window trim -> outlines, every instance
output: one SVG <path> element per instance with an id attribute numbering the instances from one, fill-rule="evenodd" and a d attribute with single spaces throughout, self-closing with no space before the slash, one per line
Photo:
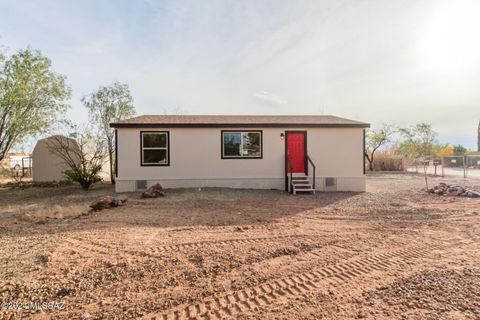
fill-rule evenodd
<path id="1" fill-rule="evenodd" d="M 221 130 L 221 151 L 220 149 L 221 155 L 221 159 L 263 159 L 263 130 L 245 130 L 239 129 L 241 130 Z M 255 132 L 260 134 L 260 156 L 225 156 L 224 153 L 224 134 L 227 133 L 248 133 L 251 132 Z M 241 138 L 241 142 L 242 144 L 242 140 Z"/>
<path id="2" fill-rule="evenodd" d="M 142 167 L 147 166 L 170 166 L 170 142 L 169 135 L 170 137 L 169 131 L 140 131 L 140 164 Z M 167 162 L 165 163 L 144 163 L 143 158 L 143 152 L 145 148 L 143 146 L 143 135 L 145 134 L 166 134 L 166 147 L 164 148 L 159 148 L 161 147 L 155 148 L 147 148 L 147 150 L 149 149 L 153 150 L 157 149 L 166 150 L 166 158 Z"/>

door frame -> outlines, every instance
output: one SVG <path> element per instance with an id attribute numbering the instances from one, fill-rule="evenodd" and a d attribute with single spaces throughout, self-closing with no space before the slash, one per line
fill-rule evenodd
<path id="1" fill-rule="evenodd" d="M 307 154 L 308 156 L 307 149 L 307 131 L 305 130 L 285 130 L 284 135 L 285 133 L 285 143 L 284 148 L 285 162 L 285 166 L 284 170 L 285 174 L 285 190 L 288 191 L 288 163 L 286 157 L 288 149 L 288 134 L 291 133 L 302 133 L 304 136 L 304 166 L 305 174 L 308 175 L 308 165 Z"/>

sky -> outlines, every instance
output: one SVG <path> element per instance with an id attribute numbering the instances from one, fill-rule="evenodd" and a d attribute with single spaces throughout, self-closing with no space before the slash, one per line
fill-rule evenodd
<path id="1" fill-rule="evenodd" d="M 375 128 L 384 123 L 406 126 L 421 122 L 431 122 L 442 143 L 461 144 L 475 150 L 477 128 L 480 117 L 480 0 L 304 0 L 180 1 L 128 0 L 54 1 L 0 0 L 0 44 L 9 48 L 10 52 L 29 46 L 38 49 L 52 60 L 54 70 L 65 75 L 73 91 L 68 116 L 79 123 L 88 121 L 87 113 L 80 101 L 81 97 L 92 92 L 100 86 L 118 81 L 129 84 L 138 114 L 331 114 L 368 122 Z"/>

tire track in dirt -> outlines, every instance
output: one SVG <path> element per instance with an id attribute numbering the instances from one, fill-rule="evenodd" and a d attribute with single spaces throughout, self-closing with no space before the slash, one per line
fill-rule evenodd
<path id="1" fill-rule="evenodd" d="M 91 252 L 104 255 L 110 255 L 113 253 L 104 249 L 105 247 L 106 246 L 96 245 L 90 245 L 83 240 L 75 239 L 77 238 L 69 237 L 71 238 L 66 238 L 62 241 L 70 245 L 70 249 L 78 252 L 79 248 L 89 252 Z"/>
<path id="2" fill-rule="evenodd" d="M 408 260 L 419 258 L 433 250 L 445 247 L 440 245 L 426 245 L 398 250 L 377 255 L 360 258 L 356 258 L 346 262 L 324 267 L 293 275 L 272 280 L 258 286 L 207 298 L 201 301 L 185 306 L 177 307 L 165 313 L 150 314 L 143 319 L 177 320 L 192 319 L 216 319 L 231 318 L 239 314 L 252 312 L 261 307 L 266 307 L 287 298 L 304 294 L 321 288 L 321 283 L 326 281 L 331 284 L 342 284 L 355 278 L 363 276 L 376 271 L 383 271 L 404 266 Z"/>
<path id="3" fill-rule="evenodd" d="M 188 243 L 167 246 L 157 247 L 151 247 L 150 249 L 157 253 L 162 253 L 168 251 L 174 251 L 191 250 L 198 249 L 206 247 L 215 246 L 227 246 L 250 245 L 255 245 L 267 242 L 276 242 L 280 240 L 293 239 L 301 239 L 308 242 L 315 242 L 315 237 L 320 237 L 315 235 L 285 235 L 281 236 L 266 237 L 250 238 L 241 238 L 221 240 L 203 241 Z"/>
<path id="4" fill-rule="evenodd" d="M 172 245 L 153 247 L 144 248 L 145 251 L 138 251 L 119 248 L 110 245 L 95 241 L 82 239 L 74 237 L 65 238 L 65 241 L 75 248 L 81 248 L 88 251 L 99 253 L 104 255 L 108 254 L 108 255 L 112 254 L 112 251 L 118 251 L 132 255 L 138 256 L 161 257 L 161 254 L 172 251 L 188 251 L 208 247 L 214 247 L 248 245 L 256 245 L 264 243 L 268 243 L 291 239 L 296 240 L 302 240 L 309 243 L 315 242 L 321 236 L 315 235 L 285 235 L 281 236 L 266 237 L 250 238 L 241 238 L 220 240 L 204 241 L 195 242 Z"/>

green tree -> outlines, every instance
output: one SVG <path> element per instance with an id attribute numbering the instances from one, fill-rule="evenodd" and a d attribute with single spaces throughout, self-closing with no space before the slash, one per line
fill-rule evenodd
<path id="1" fill-rule="evenodd" d="M 391 125 L 383 124 L 382 127 L 376 130 L 366 129 L 365 136 L 365 153 L 364 155 L 368 162 L 370 171 L 373 171 L 373 168 L 375 152 L 380 148 L 390 142 L 392 137 L 396 130 Z"/>
<path id="2" fill-rule="evenodd" d="M 127 84 L 122 84 L 118 82 L 114 82 L 112 86 L 101 86 L 98 90 L 91 94 L 82 98 L 83 104 L 88 108 L 91 121 L 96 126 L 106 142 L 106 145 L 110 168 L 110 178 L 112 183 L 115 183 L 114 168 L 114 140 L 115 136 L 114 131 L 110 126 L 110 123 L 124 119 L 135 115 L 135 109 L 133 103 L 133 99 Z"/>
<path id="3" fill-rule="evenodd" d="M 398 151 L 405 156 L 416 161 L 423 160 L 424 173 L 426 188 L 428 191 L 427 164 L 424 159 L 429 156 L 436 156 L 444 146 L 437 143 L 437 138 L 438 134 L 433 130 L 430 124 L 426 123 L 420 123 L 410 128 L 403 128 L 399 129 L 400 134 L 402 135 L 404 139 L 401 144 Z"/>
<path id="4" fill-rule="evenodd" d="M 71 96 L 71 91 L 65 81 L 66 77 L 52 70 L 51 61 L 38 51 L 29 48 L 18 51 L 9 57 L 3 53 L 0 53 L 0 161 L 4 158 L 14 144 L 21 142 L 24 138 L 42 133 L 55 126 L 68 107 L 66 100 Z"/>
<path id="5" fill-rule="evenodd" d="M 426 123 L 420 123 L 409 128 L 400 128 L 399 131 L 403 138 L 397 151 L 401 154 L 412 160 L 419 160 L 428 156 L 435 156 L 443 146 L 439 145 L 437 139 L 438 134 L 433 130 L 430 124 Z"/>
<path id="6" fill-rule="evenodd" d="M 464 146 L 460 145 L 455 145 L 453 148 L 453 154 L 456 155 L 465 155 L 467 153 L 467 149 Z"/>

